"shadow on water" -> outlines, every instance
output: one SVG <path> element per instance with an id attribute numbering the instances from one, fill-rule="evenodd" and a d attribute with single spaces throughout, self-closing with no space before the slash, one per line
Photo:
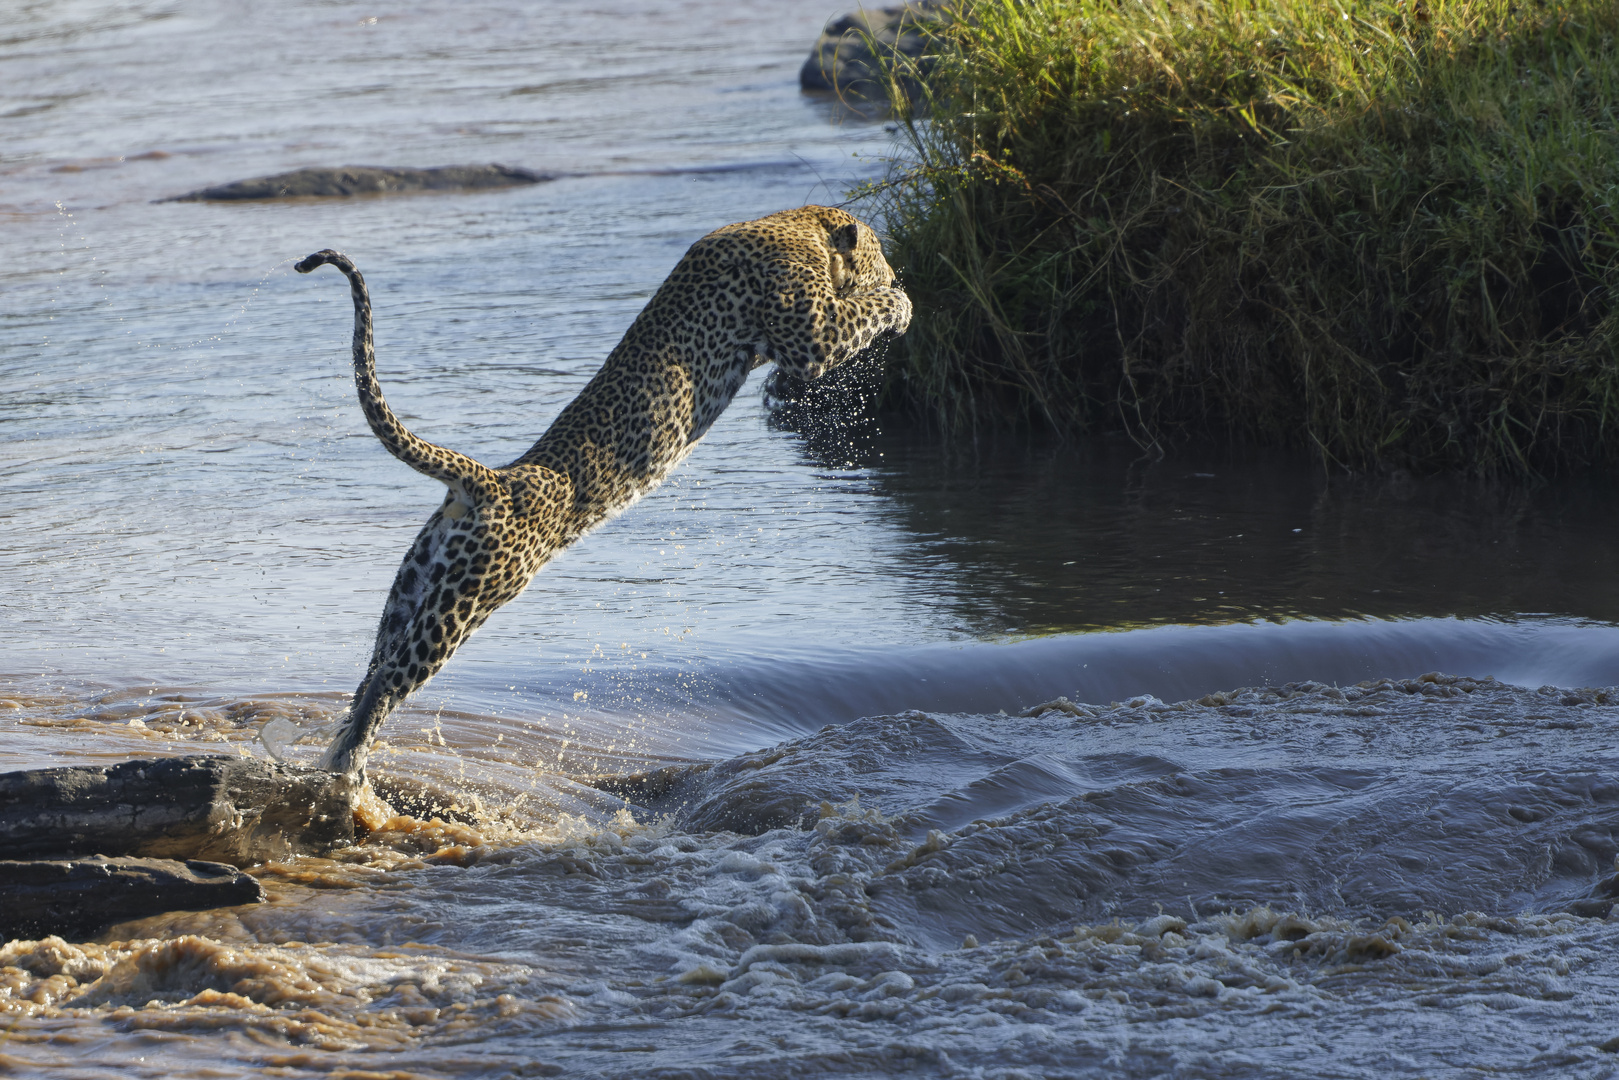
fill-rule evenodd
<path id="1" fill-rule="evenodd" d="M 903 556 L 912 575 L 934 579 L 950 594 L 963 632 L 1036 634 L 1275 619 L 1513 618 L 1531 614 L 1619 622 L 1619 559 L 1612 539 L 1619 524 L 1619 484 L 1594 473 L 1534 486 L 1445 478 L 1330 475 L 1309 462 L 1252 449 L 1186 448 L 1154 461 L 1124 438 L 1066 442 L 1034 435 L 950 439 L 889 416 L 878 423 L 857 410 L 875 396 L 874 367 L 865 367 L 810 395 L 777 379 L 766 388 L 774 426 L 800 432 L 805 455 L 827 471 L 863 470 L 916 541 Z"/>

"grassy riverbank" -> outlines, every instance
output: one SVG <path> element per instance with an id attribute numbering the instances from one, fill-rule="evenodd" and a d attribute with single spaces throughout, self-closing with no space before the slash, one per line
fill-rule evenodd
<path id="1" fill-rule="evenodd" d="M 1341 465 L 1526 472 L 1619 457 L 1619 208 L 1619 6 L 1608 0 L 1424 0 L 1420 3 L 1299 0 L 986 0 L 951 31 L 951 46 L 934 76 L 930 119 L 905 123 L 906 151 L 886 182 L 866 194 L 879 204 L 918 317 L 890 356 L 890 394 L 954 428 L 1035 421 L 1074 431 L 1121 427 L 1143 444 L 1205 433 L 1305 448 Z"/>

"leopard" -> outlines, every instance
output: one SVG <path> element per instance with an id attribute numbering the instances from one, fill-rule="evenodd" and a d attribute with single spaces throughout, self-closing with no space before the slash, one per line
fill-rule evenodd
<path id="1" fill-rule="evenodd" d="M 371 302 L 364 279 L 351 258 L 328 248 L 295 264 L 301 274 L 330 264 L 347 276 L 354 308 L 352 363 L 359 404 L 372 433 L 396 459 L 445 485 L 446 494 L 411 544 L 389 589 L 365 672 L 317 767 L 363 784 L 370 751 L 387 716 L 445 666 L 456 649 L 496 611 L 522 593 L 549 560 L 656 487 L 690 453 L 741 389 L 751 371 L 768 363 L 799 379 L 814 380 L 909 328 L 912 308 L 871 227 L 838 207 L 806 206 L 718 228 L 693 243 L 588 382 L 527 451 L 506 466 L 492 467 L 412 434 L 389 407 L 377 379 Z"/>

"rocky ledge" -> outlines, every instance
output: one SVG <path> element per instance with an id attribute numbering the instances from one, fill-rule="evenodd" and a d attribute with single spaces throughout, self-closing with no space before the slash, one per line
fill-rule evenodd
<path id="1" fill-rule="evenodd" d="M 493 189 L 533 184 L 551 180 L 554 176 L 498 164 L 420 168 L 352 166 L 333 168 L 308 168 L 201 189 L 159 202 L 263 200 L 306 197 L 343 197 L 428 191 Z"/>
<path id="2" fill-rule="evenodd" d="M 807 91 L 832 92 L 851 104 L 886 103 L 890 96 L 890 80 L 884 70 L 895 72 L 897 89 L 912 102 L 920 95 L 920 82 L 934 66 L 928 52 L 941 31 L 954 17 L 948 0 L 913 0 L 899 6 L 861 10 L 835 18 L 827 25 L 800 71 L 800 87 Z"/>

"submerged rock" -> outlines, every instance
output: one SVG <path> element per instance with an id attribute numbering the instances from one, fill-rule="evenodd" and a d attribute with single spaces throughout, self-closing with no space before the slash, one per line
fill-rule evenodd
<path id="1" fill-rule="evenodd" d="M 304 853 L 318 853 L 353 842 L 355 787 L 347 778 L 318 770 L 293 767 L 256 759 L 197 756 L 133 761 L 111 766 L 74 766 L 0 774 L 0 852 L 11 858 L 51 858 L 92 854 L 216 860 L 243 866 Z"/>
<path id="2" fill-rule="evenodd" d="M 829 22 L 800 71 L 801 89 L 808 91 L 831 91 L 852 102 L 883 102 L 889 98 L 889 80 L 883 69 L 890 66 L 899 74 L 898 87 L 908 100 L 918 99 L 921 79 L 933 68 L 927 53 L 941 29 L 954 19 L 946 0 L 913 0 L 898 6 L 852 12 Z"/>
<path id="3" fill-rule="evenodd" d="M 347 166 L 335 168 L 309 168 L 205 188 L 161 201 L 233 201 L 309 197 L 341 197 L 439 190 L 491 189 L 527 185 L 555 179 L 549 175 L 497 164 L 408 168 L 365 166 Z"/>
<path id="4" fill-rule="evenodd" d="M 114 923 L 180 910 L 199 910 L 265 901 L 265 894 L 259 882 L 229 865 L 207 861 L 95 856 L 90 858 L 59 860 L 0 861 L 0 939 L 41 938 L 51 934 L 75 939 L 92 936 Z"/>

